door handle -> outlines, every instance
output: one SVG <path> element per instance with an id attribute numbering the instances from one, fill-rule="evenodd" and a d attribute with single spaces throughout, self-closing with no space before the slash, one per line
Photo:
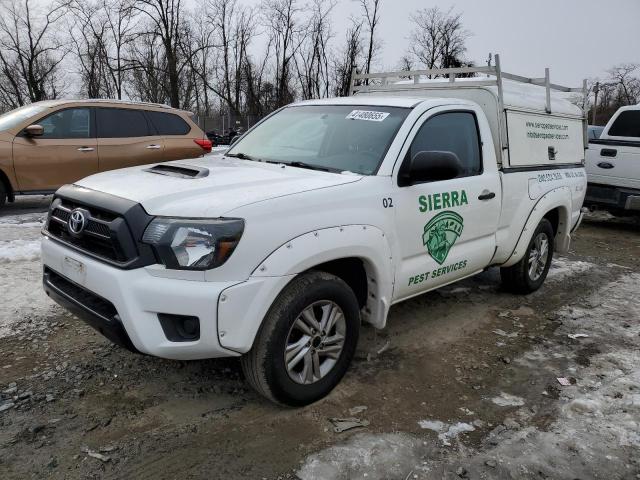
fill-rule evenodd
<path id="1" fill-rule="evenodd" d="M 612 163 L 608 162 L 601 162 L 596 165 L 600 168 L 607 169 L 613 169 L 614 167 L 614 165 Z"/>
<path id="2" fill-rule="evenodd" d="M 602 148 L 600 154 L 604 157 L 616 157 L 617 155 L 617 150 L 615 149 Z"/>
<path id="3" fill-rule="evenodd" d="M 490 200 L 494 198 L 495 198 L 496 194 L 493 192 L 484 191 L 481 195 L 478 196 L 478 199 L 483 201 Z"/>
<path id="4" fill-rule="evenodd" d="M 90 152 L 94 151 L 94 148 L 90 147 L 81 147 L 77 149 L 77 151 L 82 152 Z"/>
<path id="5" fill-rule="evenodd" d="M 146 145 L 146 149 L 156 150 L 161 148 L 161 146 L 156 144 L 152 144 L 147 146 Z"/>

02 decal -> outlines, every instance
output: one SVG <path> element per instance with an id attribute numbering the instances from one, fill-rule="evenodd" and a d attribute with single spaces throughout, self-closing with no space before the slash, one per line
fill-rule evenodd
<path id="1" fill-rule="evenodd" d="M 462 233 L 464 226 L 463 217 L 457 213 L 452 211 L 444 211 L 433 217 L 424 227 L 423 239 L 423 243 L 431 257 L 440 265 L 444 263 L 451 249 Z"/>

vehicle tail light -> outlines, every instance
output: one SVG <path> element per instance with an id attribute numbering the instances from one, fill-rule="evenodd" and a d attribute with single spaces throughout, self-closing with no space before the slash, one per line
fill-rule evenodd
<path id="1" fill-rule="evenodd" d="M 207 139 L 194 139 L 194 142 L 198 145 L 207 153 L 211 152 L 213 145 L 212 141 Z"/>

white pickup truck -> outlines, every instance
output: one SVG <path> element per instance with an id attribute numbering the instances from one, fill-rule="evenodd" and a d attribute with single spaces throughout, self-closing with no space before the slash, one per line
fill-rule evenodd
<path id="1" fill-rule="evenodd" d="M 241 137 L 226 154 L 98 174 L 60 189 L 55 195 L 43 233 L 44 287 L 47 293 L 113 341 L 134 351 L 171 359 L 198 359 L 227 356 L 240 357 L 248 383 L 273 401 L 292 406 L 306 405 L 327 395 L 345 373 L 356 350 L 361 320 L 383 329 L 392 305 L 494 267 L 500 267 L 506 289 L 525 294 L 537 290 L 545 280 L 554 252 L 567 252 L 572 232 L 580 223 L 585 187 L 583 110 L 552 94 L 551 90 L 570 90 L 546 82 L 547 88 L 517 83 L 524 78 L 502 72 L 499 67 L 447 70 L 445 82 L 422 80 L 434 71 L 383 73 L 381 82 L 353 87 L 354 96 L 297 103 L 278 110 Z M 456 74 L 473 71 L 484 76 L 456 81 Z M 401 80 L 413 74 L 415 81 Z"/>
<path id="2" fill-rule="evenodd" d="M 586 168 L 588 176 L 588 184 L 585 205 L 592 209 L 602 209 L 616 215 L 640 215 L 640 105 L 621 107 L 607 124 L 599 139 L 590 139 L 586 159 Z"/>

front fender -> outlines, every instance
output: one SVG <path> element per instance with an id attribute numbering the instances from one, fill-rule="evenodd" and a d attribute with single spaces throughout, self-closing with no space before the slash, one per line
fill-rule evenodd
<path id="1" fill-rule="evenodd" d="M 257 267 L 251 276 L 282 276 L 298 274 L 324 263 L 343 258 L 358 258 L 362 260 L 367 274 L 369 295 L 367 305 L 363 312 L 363 319 L 379 328 L 384 327 L 393 292 L 393 261 L 390 247 L 384 232 L 375 226 L 367 225 L 345 225 L 310 232 L 292 239 L 273 252 Z"/>
<path id="2" fill-rule="evenodd" d="M 559 253 L 566 253 L 570 247 L 571 211 L 572 207 L 571 202 L 571 192 L 570 188 L 566 186 L 562 186 L 549 191 L 539 198 L 528 218 L 512 253 L 507 262 L 502 265 L 504 267 L 512 266 L 522 259 L 525 254 L 534 232 L 540 222 L 547 214 L 553 210 L 558 209 L 558 228 L 556 234 L 554 243 L 555 247 L 554 250 Z"/>
<path id="3" fill-rule="evenodd" d="M 321 264 L 343 258 L 358 258 L 362 260 L 366 271 L 368 284 L 368 294 L 367 303 L 362 312 L 363 319 L 378 328 L 384 328 L 393 293 L 393 262 L 390 247 L 383 231 L 376 227 L 368 225 L 348 225 L 323 229 L 307 233 L 292 239 L 281 246 L 264 259 L 252 274 L 248 281 L 229 288 L 223 292 L 218 307 L 218 318 L 219 339 L 222 346 L 243 353 L 247 352 L 252 346 L 256 335 L 271 305 L 285 286 L 297 275 Z"/>

